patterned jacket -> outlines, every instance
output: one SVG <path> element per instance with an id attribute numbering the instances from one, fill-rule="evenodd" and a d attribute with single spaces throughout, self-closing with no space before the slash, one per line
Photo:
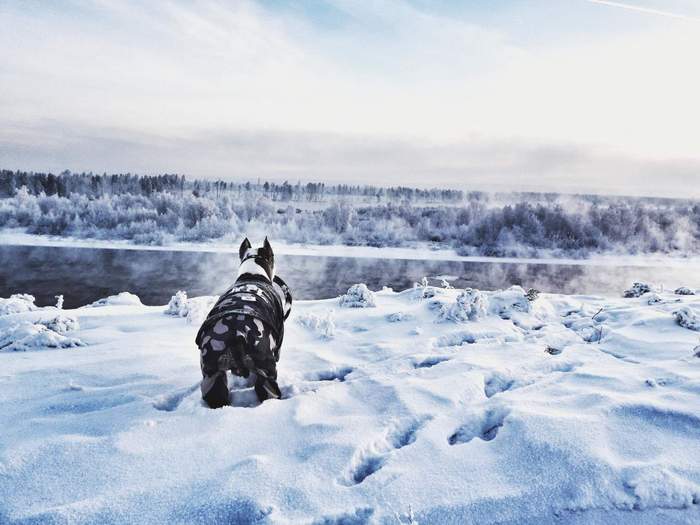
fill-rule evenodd
<path id="1" fill-rule="evenodd" d="M 279 347 L 282 343 L 284 332 L 284 323 L 291 311 L 292 297 L 288 285 L 277 275 L 272 282 L 260 275 L 245 274 L 238 278 L 234 285 L 221 295 L 198 331 L 195 342 L 200 346 L 204 332 L 220 318 L 233 314 L 245 315 L 258 319 L 266 324 L 272 331 Z"/>

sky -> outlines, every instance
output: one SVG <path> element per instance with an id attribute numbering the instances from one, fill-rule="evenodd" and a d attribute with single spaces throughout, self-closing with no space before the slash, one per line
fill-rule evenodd
<path id="1" fill-rule="evenodd" d="M 60 0 L 54 1 L 0 1 L 0 169 L 152 173 L 182 173 L 191 177 L 445 186 L 467 189 L 616 193 L 700 197 L 700 0 L 344 0 L 314 1 L 269 0 L 201 1 Z"/>

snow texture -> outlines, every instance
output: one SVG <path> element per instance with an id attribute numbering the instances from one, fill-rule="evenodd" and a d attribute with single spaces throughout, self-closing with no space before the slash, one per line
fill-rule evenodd
<path id="1" fill-rule="evenodd" d="M 298 323 L 317 335 L 322 338 L 331 339 L 335 334 L 334 310 L 330 309 L 325 315 L 318 315 L 311 312 L 303 313 L 295 317 Z"/>
<path id="2" fill-rule="evenodd" d="M 661 301 L 650 306 L 647 300 L 542 294 L 529 303 L 521 288 L 479 292 L 488 306 L 484 314 L 456 323 L 438 321 L 442 305 L 457 304 L 463 290 L 442 290 L 439 296 L 416 301 L 416 290 L 375 292 L 372 307 L 335 309 L 332 338 L 323 337 L 329 312 L 338 299 L 296 302 L 287 326 L 278 370 L 283 399 L 258 403 L 248 381 L 231 382 L 232 406 L 212 411 L 201 404 L 199 389 L 199 353 L 193 341 L 199 325 L 188 322 L 191 300 L 174 315 L 163 315 L 164 306 L 150 307 L 136 302 L 70 310 L 28 308 L 0 317 L 1 340 L 34 352 L 0 352 L 0 523 L 138 523 L 387 524 L 392 523 L 685 524 L 700 523 L 700 366 L 698 333 L 676 324 L 673 312 L 700 313 L 700 297 L 658 291 Z M 40 351 L 64 336 L 47 326 L 63 327 L 88 346 Z M 390 322 L 387 317 L 396 312 L 411 316 L 409 322 Z"/>

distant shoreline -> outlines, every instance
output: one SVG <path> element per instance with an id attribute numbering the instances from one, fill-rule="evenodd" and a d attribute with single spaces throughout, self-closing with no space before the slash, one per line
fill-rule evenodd
<path id="1" fill-rule="evenodd" d="M 463 256 L 448 248 L 434 249 L 426 245 L 411 247 L 382 247 L 335 245 L 321 245 L 288 243 L 276 240 L 274 244 L 275 252 L 279 255 L 368 258 L 470 262 L 535 264 L 586 266 L 615 266 L 648 267 L 668 266 L 679 267 L 700 267 L 700 256 L 665 255 L 661 256 L 643 255 L 597 255 L 583 259 L 550 257 L 532 258 L 480 256 Z M 150 251 L 171 251 L 217 253 L 237 253 L 238 247 L 232 242 L 201 242 L 197 243 L 179 242 L 161 246 L 143 245 L 135 244 L 127 240 L 81 239 L 77 238 L 30 234 L 15 230 L 0 230 L 0 246 L 21 246 L 110 249 Z"/>

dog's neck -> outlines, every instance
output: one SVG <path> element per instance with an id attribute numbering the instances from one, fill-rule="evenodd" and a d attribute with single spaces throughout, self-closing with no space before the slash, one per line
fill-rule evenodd
<path id="1" fill-rule="evenodd" d="M 237 276 L 237 279 L 246 274 L 253 275 L 258 275 L 262 276 L 267 280 L 271 282 L 274 278 L 274 268 L 272 271 L 272 275 L 268 275 L 267 271 L 261 266 L 257 263 L 254 257 L 247 257 L 249 258 L 244 258 L 243 262 L 240 264 Z"/>

